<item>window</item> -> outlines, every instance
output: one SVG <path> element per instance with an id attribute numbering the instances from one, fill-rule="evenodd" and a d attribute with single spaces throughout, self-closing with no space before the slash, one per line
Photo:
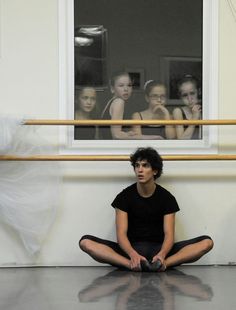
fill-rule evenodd
<path id="1" fill-rule="evenodd" d="M 107 45 L 107 31 L 102 25 L 94 26 L 88 25 L 76 27 L 74 31 L 74 64 L 75 88 L 88 85 L 96 87 L 105 87 L 107 84 L 107 65 L 106 63 L 107 59 L 106 55 Z"/>

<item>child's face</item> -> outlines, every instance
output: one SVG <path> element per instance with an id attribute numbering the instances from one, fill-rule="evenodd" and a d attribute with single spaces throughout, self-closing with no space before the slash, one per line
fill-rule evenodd
<path id="1" fill-rule="evenodd" d="M 125 76 L 120 76 L 119 77 L 115 79 L 114 86 L 111 87 L 111 90 L 114 95 L 118 97 L 124 99 L 122 100 L 127 101 L 130 97 L 132 93 L 132 84 L 130 79 L 129 76 Z"/>
<path id="2" fill-rule="evenodd" d="M 190 82 L 185 82 L 180 86 L 180 90 L 179 88 L 181 98 L 184 104 L 191 107 L 196 104 L 198 103 L 198 92 L 196 87 L 194 83 Z"/>
<path id="3" fill-rule="evenodd" d="M 166 88 L 162 85 L 157 85 L 159 86 L 154 86 L 151 90 L 148 96 L 146 96 L 146 99 L 149 104 L 149 107 L 153 109 L 155 107 L 159 105 L 165 105 L 166 103 Z"/>
<path id="4" fill-rule="evenodd" d="M 94 108 L 96 103 L 96 93 L 95 89 L 91 88 L 86 88 L 82 90 L 79 96 L 79 106 L 81 110 L 87 113 L 91 112 Z"/>

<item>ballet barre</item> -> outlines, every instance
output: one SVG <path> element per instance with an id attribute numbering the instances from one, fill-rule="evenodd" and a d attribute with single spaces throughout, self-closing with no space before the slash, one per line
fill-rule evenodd
<path id="1" fill-rule="evenodd" d="M 116 125 L 170 125 L 236 125 L 236 120 L 234 119 L 211 120 L 48 120 L 39 120 L 29 119 L 24 122 L 24 125 L 68 125 L 85 126 L 89 126 L 93 125 L 93 126 Z"/>
<path id="2" fill-rule="evenodd" d="M 236 119 L 230 119 L 198 120 L 63 120 L 41 119 L 27 119 L 22 125 L 62 125 L 85 126 L 124 125 L 236 125 Z M 127 155 L 32 155 L 28 156 L 6 155 L 0 155 L 0 161 L 129 161 L 130 157 Z M 236 155 L 232 154 L 219 154 L 213 155 L 209 154 L 203 155 L 191 155 L 185 154 L 183 155 L 162 155 L 163 161 L 211 161 L 215 160 L 220 161 L 225 161 L 236 160 Z"/>
<path id="3" fill-rule="evenodd" d="M 38 155 L 26 156 L 4 155 L 0 155 L 0 161 L 129 161 L 130 157 L 127 155 Z M 211 155 L 162 155 L 163 161 L 210 161 L 217 160 L 223 161 L 236 160 L 236 155 L 232 154 L 232 155 L 227 154 Z"/>

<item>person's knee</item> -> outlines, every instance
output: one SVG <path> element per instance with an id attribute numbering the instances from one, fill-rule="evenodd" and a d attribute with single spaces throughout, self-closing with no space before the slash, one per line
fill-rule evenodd
<path id="1" fill-rule="evenodd" d="M 214 244 L 213 240 L 209 238 L 205 239 L 202 241 L 203 248 L 203 250 L 206 254 L 208 252 L 213 248 Z"/>
<path id="2" fill-rule="evenodd" d="M 79 244 L 80 249 L 86 252 L 88 252 L 91 248 L 92 241 L 91 240 L 89 237 L 90 236 L 86 236 L 86 235 L 84 236 L 80 239 Z"/>

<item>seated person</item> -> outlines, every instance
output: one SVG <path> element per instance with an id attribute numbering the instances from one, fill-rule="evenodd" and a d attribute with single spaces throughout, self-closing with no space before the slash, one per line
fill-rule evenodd
<path id="1" fill-rule="evenodd" d="M 97 99 L 96 92 L 95 88 L 88 86 L 81 88 L 78 94 L 76 94 L 75 101 L 75 120 L 89 120 L 96 119 L 96 101 Z M 74 135 L 74 139 L 79 140 L 86 140 L 95 139 L 97 135 L 97 130 L 96 126 L 75 126 Z"/>
<path id="2" fill-rule="evenodd" d="M 196 261 L 213 248 L 213 242 L 210 237 L 205 235 L 188 240 L 178 242 L 174 242 L 175 213 L 179 211 L 179 207 L 174 196 L 168 191 L 154 181 L 161 176 L 163 164 L 160 155 L 152 148 L 138 148 L 130 158 L 136 176 L 137 182 L 128 187 L 118 194 L 112 203 L 116 214 L 116 226 L 117 242 L 101 239 L 97 237 L 89 235 L 84 236 L 79 240 L 79 245 L 82 250 L 87 253 L 98 262 L 109 264 L 113 266 L 120 267 L 135 271 L 164 271 L 168 268 L 182 264 Z"/>
<path id="3" fill-rule="evenodd" d="M 179 107 L 174 109 L 173 114 L 173 118 L 176 120 L 197 120 L 201 119 L 201 103 L 199 99 L 199 93 L 198 82 L 195 78 L 190 75 L 186 75 L 184 78 L 179 81 L 178 86 L 179 95 L 184 105 L 183 107 Z M 177 139 L 201 139 L 201 134 L 200 127 L 195 125 L 177 125 L 176 128 Z"/>
<path id="4" fill-rule="evenodd" d="M 118 72 L 113 75 L 110 82 L 111 86 L 111 90 L 113 97 L 109 100 L 102 113 L 101 119 L 106 120 L 117 120 L 128 119 L 126 111 L 126 107 L 128 103 L 128 101 L 132 94 L 132 82 L 130 77 L 127 72 Z M 100 126 L 101 138 L 110 140 L 113 139 L 119 139 L 123 140 L 128 139 L 133 139 L 133 132 L 126 126 L 116 125 L 114 126 Z"/>
<path id="5" fill-rule="evenodd" d="M 165 108 L 166 102 L 166 88 L 163 84 L 153 80 L 149 80 L 145 85 L 145 99 L 148 104 L 148 108 L 143 111 L 134 113 L 132 118 L 136 120 L 171 120 L 170 114 L 166 107 Z M 176 135 L 175 129 L 173 125 L 147 125 L 141 126 L 137 125 L 132 128 L 137 138 L 138 135 L 140 139 L 175 139 Z"/>

